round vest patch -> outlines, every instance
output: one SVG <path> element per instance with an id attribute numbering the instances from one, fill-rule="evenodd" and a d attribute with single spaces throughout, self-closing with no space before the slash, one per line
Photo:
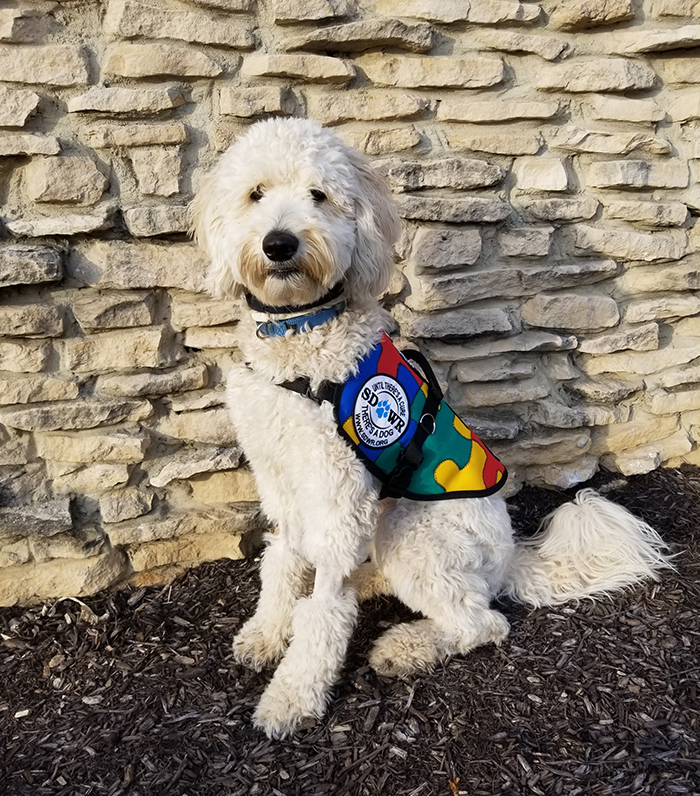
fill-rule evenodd
<path id="1" fill-rule="evenodd" d="M 392 377 L 380 374 L 369 378 L 360 390 L 356 398 L 353 410 L 353 420 L 356 433 L 363 444 L 373 448 L 383 448 L 398 440 L 406 431 L 409 421 L 410 407 L 407 395 L 401 384 Z"/>

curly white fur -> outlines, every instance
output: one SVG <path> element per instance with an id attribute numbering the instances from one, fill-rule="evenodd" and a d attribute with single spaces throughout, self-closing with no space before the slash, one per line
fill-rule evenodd
<path id="1" fill-rule="evenodd" d="M 358 599 L 390 591 L 426 618 L 392 628 L 377 640 L 369 660 L 382 674 L 406 674 L 433 666 L 436 661 L 489 642 L 498 644 L 508 635 L 508 622 L 489 603 L 502 592 L 535 606 L 603 594 L 635 583 L 669 565 L 658 534 L 623 509 L 586 490 L 580 493 L 575 504 L 555 511 L 543 536 L 516 546 L 505 504 L 499 496 L 438 502 L 379 501 L 376 482 L 338 433 L 330 404 L 317 404 L 277 385 L 307 375 L 315 389 L 323 380 L 344 381 L 390 321 L 375 299 L 388 282 L 393 266 L 392 249 L 401 227 L 388 190 L 363 157 L 310 120 L 270 120 L 256 124 L 225 153 L 194 202 L 196 237 L 212 259 L 208 285 L 215 294 L 238 298 L 244 290 L 272 306 L 316 301 L 341 279 L 350 305 L 338 318 L 307 333 L 258 340 L 252 320 L 241 321 L 241 345 L 249 365 L 239 367 L 230 375 L 227 394 L 231 417 L 258 484 L 263 509 L 278 530 L 268 538 L 261 571 L 262 591 L 257 610 L 234 639 L 236 659 L 257 669 L 283 658 L 255 713 L 254 722 L 274 738 L 289 734 L 303 717 L 322 715 L 341 667 L 356 618 Z M 262 241 L 269 232 L 282 229 L 293 233 L 300 242 L 287 273 L 280 275 L 263 252 Z"/>

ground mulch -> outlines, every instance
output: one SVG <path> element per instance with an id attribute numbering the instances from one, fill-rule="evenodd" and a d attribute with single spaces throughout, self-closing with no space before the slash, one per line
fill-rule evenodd
<path id="1" fill-rule="evenodd" d="M 686 467 L 623 480 L 604 473 L 595 480 L 614 499 L 658 528 L 679 554 L 676 574 L 606 601 L 534 611 L 508 602 L 502 606 L 513 628 L 502 648 L 486 647 L 450 661 L 428 674 L 397 681 L 377 676 L 365 663 L 371 642 L 390 624 L 411 616 L 396 600 L 382 599 L 364 605 L 345 668 L 325 719 L 305 724 L 291 741 L 271 741 L 251 727 L 250 715 L 272 672 L 256 674 L 234 664 L 231 653 L 232 636 L 254 607 L 258 586 L 255 561 L 221 561 L 191 570 L 165 587 L 128 588 L 80 602 L 68 599 L 31 609 L 0 609 L 0 795 L 5 796 L 81 795 L 178 796 L 361 796 L 481 796 L 523 794 L 599 796 L 606 794 L 700 794 L 700 773 L 698 676 L 700 667 L 700 469 Z M 564 493 L 526 488 L 510 502 L 519 532 L 532 533 L 545 512 L 567 499 Z"/>

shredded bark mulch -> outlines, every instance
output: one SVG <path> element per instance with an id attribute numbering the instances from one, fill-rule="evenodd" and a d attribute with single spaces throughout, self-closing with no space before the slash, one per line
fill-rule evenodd
<path id="1" fill-rule="evenodd" d="M 396 600 L 380 599 L 363 606 L 346 665 L 325 719 L 306 723 L 290 741 L 271 741 L 251 726 L 250 715 L 271 673 L 256 674 L 234 664 L 230 645 L 236 629 L 252 612 L 258 592 L 257 565 L 253 560 L 207 564 L 186 573 L 164 588 L 127 588 L 81 602 L 67 599 L 36 608 L 0 610 L 0 793 L 9 796 L 104 794 L 138 796 L 332 796 L 480 796 L 526 794 L 601 796 L 608 794 L 700 794 L 698 674 L 700 670 L 700 469 L 688 467 L 622 480 L 603 474 L 595 480 L 614 499 L 658 528 L 678 555 L 678 572 L 669 572 L 662 580 L 600 602 L 537 610 L 508 603 L 501 606 L 513 628 L 502 648 L 490 646 L 451 660 L 428 674 L 400 681 L 379 677 L 365 664 L 370 643 L 390 624 L 411 616 Z M 545 513 L 568 498 L 566 494 L 527 488 L 511 501 L 514 520 L 520 533 L 532 533 Z"/>

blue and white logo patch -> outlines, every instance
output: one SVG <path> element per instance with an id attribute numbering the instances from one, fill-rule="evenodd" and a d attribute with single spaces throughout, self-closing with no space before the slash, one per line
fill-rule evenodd
<path id="1" fill-rule="evenodd" d="M 353 411 L 353 421 L 356 434 L 365 445 L 372 448 L 384 448 L 398 440 L 405 432 L 409 423 L 410 405 L 406 392 L 398 381 L 388 376 L 380 374 L 372 377 L 362 386 L 356 398 Z"/>

